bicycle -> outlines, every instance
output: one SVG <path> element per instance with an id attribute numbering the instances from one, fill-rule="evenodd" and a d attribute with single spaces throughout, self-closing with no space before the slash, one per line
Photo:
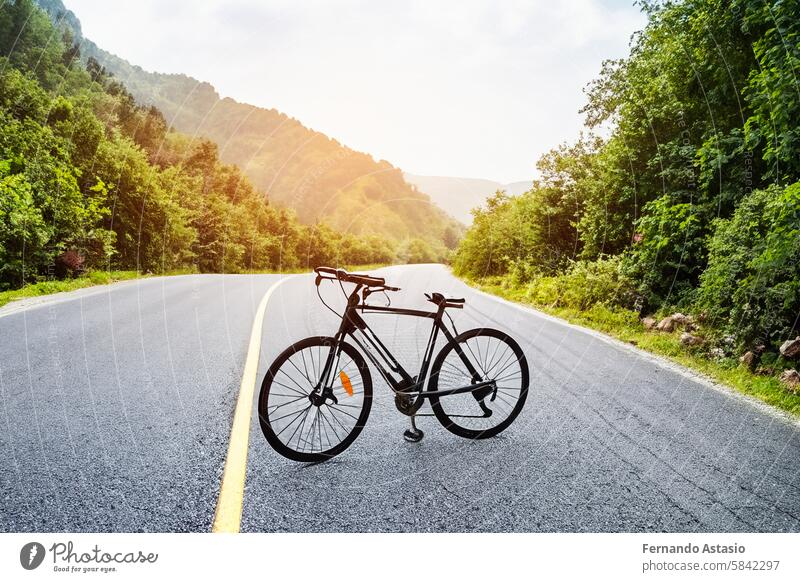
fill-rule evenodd
<path id="1" fill-rule="evenodd" d="M 397 292 L 400 288 L 387 285 L 384 278 L 327 267 L 317 267 L 315 271 L 317 293 L 323 304 L 342 319 L 335 336 L 314 336 L 296 342 L 281 353 L 269 368 L 262 383 L 258 405 L 260 426 L 269 444 L 284 457 L 300 462 L 320 462 L 339 454 L 352 444 L 365 426 L 372 404 L 372 381 L 365 355 L 394 392 L 396 409 L 411 418 L 411 428 L 403 433 L 408 442 L 419 442 L 425 433 L 416 426 L 415 418 L 424 402 L 429 400 L 435 418 L 449 431 L 467 439 L 482 439 L 494 436 L 506 429 L 520 413 L 528 395 L 529 375 L 526 357 L 517 342 L 500 330 L 478 328 L 459 333 L 447 309 L 464 307 L 466 299 L 446 297 L 440 293 L 424 294 L 437 310 L 427 311 L 369 304 L 366 299 L 375 293 Z M 384 313 L 433 319 L 432 328 L 418 374 L 411 376 L 361 317 L 362 313 Z M 339 314 L 323 300 L 319 288 L 322 281 L 337 281 L 347 300 L 345 311 Z M 439 332 L 448 340 L 431 363 Z M 350 293 L 345 290 L 344 283 L 356 285 Z M 449 318 L 451 331 L 443 318 Z"/>

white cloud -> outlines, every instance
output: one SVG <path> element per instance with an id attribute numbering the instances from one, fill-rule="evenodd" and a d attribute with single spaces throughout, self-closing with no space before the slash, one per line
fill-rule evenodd
<path id="1" fill-rule="evenodd" d="M 602 60 L 626 55 L 629 36 L 645 22 L 635 7 L 609 0 L 435 2 L 418 0 L 408 3 L 348 0 L 338 2 L 237 0 L 233 2 L 141 0 L 135 3 L 112 3 L 101 0 L 65 0 L 82 22 L 86 36 L 105 48 L 149 70 L 185 73 L 214 84 L 221 94 L 260 106 L 277 108 L 352 147 L 369 152 L 413 173 L 481 177 L 503 182 L 530 178 L 537 157 L 561 141 L 575 138 L 581 126 L 582 87 L 597 74 Z"/>

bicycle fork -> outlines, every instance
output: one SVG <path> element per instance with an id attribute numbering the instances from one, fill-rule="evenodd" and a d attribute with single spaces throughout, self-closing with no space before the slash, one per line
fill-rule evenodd
<path id="1" fill-rule="evenodd" d="M 309 397 L 310 401 L 316 406 L 320 408 L 329 398 L 334 404 L 338 404 L 338 400 L 333 391 L 333 377 L 335 365 L 341 354 L 341 346 L 339 340 L 336 340 L 333 346 L 332 345 L 328 354 L 318 382 Z"/>

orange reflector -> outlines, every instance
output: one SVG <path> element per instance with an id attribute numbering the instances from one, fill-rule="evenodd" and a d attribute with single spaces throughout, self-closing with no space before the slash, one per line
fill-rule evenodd
<path id="1" fill-rule="evenodd" d="M 353 396 L 353 389 L 352 385 L 348 376 L 344 371 L 340 371 L 340 379 L 345 390 L 349 396 Z"/>

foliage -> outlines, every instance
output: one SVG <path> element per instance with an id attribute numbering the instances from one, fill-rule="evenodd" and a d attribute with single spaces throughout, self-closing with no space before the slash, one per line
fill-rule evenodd
<path id="1" fill-rule="evenodd" d="M 537 274 L 554 273 L 565 266 L 581 252 L 582 244 L 578 234 L 577 223 L 582 211 L 582 201 L 576 194 L 576 183 L 586 179 L 594 150 L 599 142 L 592 138 L 585 138 L 570 147 L 562 146 L 549 152 L 537 163 L 541 178 L 534 181 L 531 190 L 517 197 L 510 197 L 501 191 L 487 201 L 486 207 L 473 210 L 474 221 L 458 247 L 453 263 L 456 272 L 469 277 L 490 276 L 515 271 L 517 275 L 527 279 Z"/>
<path id="2" fill-rule="evenodd" d="M 716 324 L 727 332 L 737 335 L 745 345 L 778 344 L 795 333 L 800 315 L 800 195 L 800 182 L 785 188 L 775 187 L 755 191 L 744 200 L 730 219 L 718 221 L 710 245 L 709 266 L 702 275 L 698 304 Z"/>
<path id="3" fill-rule="evenodd" d="M 337 229 L 358 235 L 378 235 L 398 242 L 405 239 L 422 238 L 433 247 L 439 246 L 454 222 L 423 193 L 405 182 L 401 171 L 384 160 L 375 160 L 368 154 L 352 150 L 321 133 L 309 129 L 296 120 L 276 110 L 255 107 L 226 98 L 221 99 L 214 87 L 187 76 L 151 73 L 101 49 L 82 36 L 78 22 L 59 0 L 37 0 L 55 20 L 65 20 L 71 34 L 78 39 L 85 54 L 120 79 L 124 79 L 126 87 L 138 102 L 152 105 L 165 114 L 175 128 L 189 135 L 203 136 L 218 144 L 225 144 L 219 155 L 224 162 L 237 165 L 258 189 L 266 192 L 275 203 L 295 210 L 300 221 L 310 226 L 322 221 Z"/>
<path id="4" fill-rule="evenodd" d="M 538 309 L 581 326 L 595 329 L 641 349 L 660 355 L 697 371 L 715 380 L 784 410 L 800 416 L 800 395 L 785 390 L 775 374 L 757 374 L 743 366 L 739 366 L 738 358 L 708 358 L 701 352 L 686 349 L 680 342 L 680 333 L 670 334 L 648 331 L 641 325 L 638 312 L 598 303 L 586 310 L 563 306 L 553 306 L 548 303 L 536 303 L 529 294 L 527 287 L 489 278 L 482 281 L 479 286 L 484 290 L 521 303 L 532 304 Z M 766 354 L 761 362 L 768 358 Z"/>
<path id="5" fill-rule="evenodd" d="M 95 59 L 89 57 L 84 67 L 75 39 L 80 36 L 79 24 L 60 12 L 58 27 L 30 0 L 0 3 L 0 291 L 98 268 L 161 272 L 187 268 L 201 272 L 231 272 L 288 269 L 311 265 L 385 263 L 397 260 L 398 241 L 373 234 L 359 234 L 359 229 L 301 224 L 293 212 L 271 204 L 236 167 L 221 162 L 215 143 L 207 139 L 193 138 L 168 129 L 163 114 L 153 106 L 139 106 L 131 93 Z M 410 259 L 441 260 L 448 251 L 436 238 L 410 239 Z M 410 204 L 407 214 L 424 227 L 431 205 L 399 200 L 397 205 Z M 377 185 L 367 180 L 360 182 L 366 202 Z M 43 2 L 52 11 L 64 9 L 58 0 Z M 352 223 L 365 221 L 349 209 Z M 400 227 L 389 220 L 385 228 Z"/>
<path id="6" fill-rule="evenodd" d="M 454 270 L 468 277 L 503 276 L 509 285 L 524 288 L 537 303 L 583 309 L 596 305 L 590 279 L 580 274 L 585 267 L 607 275 L 605 260 L 611 256 L 626 290 L 621 296 L 610 291 L 603 303 L 652 312 L 676 308 L 705 312 L 721 332 L 733 336 L 742 346 L 763 343 L 774 351 L 780 340 L 798 333 L 799 270 L 796 184 L 800 178 L 800 96 L 797 73 L 800 68 L 800 3 L 757 0 L 684 0 L 640 2 L 649 19 L 646 28 L 633 36 L 628 58 L 605 62 L 598 78 L 589 85 L 584 111 L 588 128 L 608 135 L 604 140 L 585 134 L 572 146 L 562 145 L 539 161 L 541 177 L 530 192 L 517 197 L 497 196 L 475 212 L 476 219 L 455 253 Z"/>
<path id="7" fill-rule="evenodd" d="M 613 308 L 617 306 L 633 307 L 635 300 L 632 281 L 623 273 L 620 257 L 612 257 L 590 261 L 573 261 L 564 272 L 556 275 L 535 277 L 524 286 L 526 298 L 537 305 L 548 305 L 554 307 L 567 307 L 572 309 L 587 310 L 599 305 Z M 512 278 L 512 284 L 520 284 Z"/>

